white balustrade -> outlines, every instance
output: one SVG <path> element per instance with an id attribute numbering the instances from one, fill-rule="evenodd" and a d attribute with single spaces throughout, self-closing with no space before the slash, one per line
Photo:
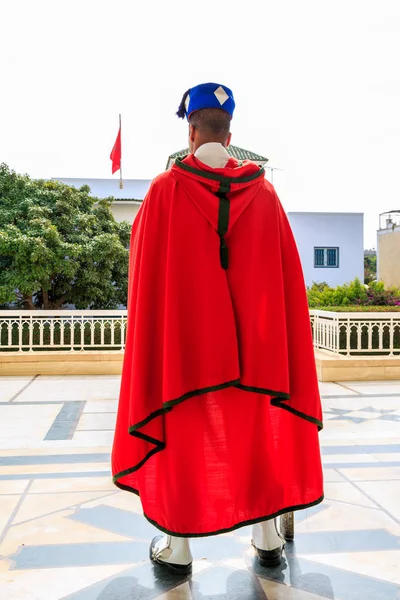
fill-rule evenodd
<path id="1" fill-rule="evenodd" d="M 331 312 L 319 310 L 311 310 L 310 313 L 313 332 L 314 347 L 339 354 L 350 355 L 387 355 L 391 356 L 400 354 L 400 312 L 375 312 L 345 313 Z"/>
<path id="2" fill-rule="evenodd" d="M 127 310 L 50 310 L 24 311 L 0 310 L 0 351 L 12 351 L 65 350 L 73 351 L 96 350 L 124 350 L 126 330 Z"/>
<path id="3" fill-rule="evenodd" d="M 72 310 L 24 311 L 0 310 L 0 351 L 14 351 L 67 350 L 72 351 L 109 350 L 123 351 L 125 345 L 127 310 Z M 340 313 L 317 310 L 310 310 L 310 317 L 315 348 L 346 355 L 360 354 L 371 355 L 400 355 L 400 313 Z"/>

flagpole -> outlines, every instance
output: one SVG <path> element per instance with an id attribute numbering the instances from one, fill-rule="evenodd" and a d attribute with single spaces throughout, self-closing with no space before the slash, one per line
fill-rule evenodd
<path id="1" fill-rule="evenodd" d="M 121 147 L 120 166 L 120 177 L 119 188 L 122 189 L 123 189 L 122 170 L 122 130 L 121 125 L 122 123 L 121 114 L 119 114 L 119 125 L 121 140 Z"/>

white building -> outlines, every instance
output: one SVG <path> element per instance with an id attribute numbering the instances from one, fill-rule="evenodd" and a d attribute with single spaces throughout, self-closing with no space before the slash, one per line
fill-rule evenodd
<path id="1" fill-rule="evenodd" d="M 288 216 L 298 247 L 307 286 L 311 286 L 313 282 L 325 282 L 334 287 L 351 281 L 358 277 L 363 283 L 364 277 L 363 219 L 363 213 L 292 212 L 291 212 Z"/>
<path id="2" fill-rule="evenodd" d="M 151 184 L 151 180 L 143 179 L 128 179 L 123 181 L 123 189 L 119 189 L 119 179 L 95 179 L 73 178 L 52 178 L 58 181 L 77 188 L 87 185 L 90 187 L 92 195 L 98 198 L 104 198 L 113 197 L 114 200 L 111 206 L 112 213 L 118 222 L 127 221 L 132 223 Z"/>
<path id="3" fill-rule="evenodd" d="M 313 282 L 325 282 L 332 286 L 347 283 L 357 277 L 363 282 L 364 276 L 363 213 L 352 213 L 292 212 L 288 215 L 299 250 L 307 286 L 311 286 Z M 101 198 L 114 197 L 111 209 L 117 221 L 127 221 L 132 223 L 149 188 L 151 180 L 124 180 L 124 188 L 119 189 L 119 179 L 86 179 L 54 178 L 59 181 L 78 188 L 84 185 L 89 185 L 92 195 Z M 240 160 L 251 160 L 262 166 L 268 162 L 268 158 L 231 145 L 228 149 L 230 155 Z M 167 169 L 171 166 L 176 158 L 180 158 L 188 153 L 188 149 L 169 155 Z"/>

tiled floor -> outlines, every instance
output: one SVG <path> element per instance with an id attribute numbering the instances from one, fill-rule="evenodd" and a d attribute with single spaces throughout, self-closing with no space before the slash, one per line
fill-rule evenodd
<path id="1" fill-rule="evenodd" d="M 7 600 L 258 600 L 400 600 L 400 382 L 321 384 L 325 415 L 325 428 L 321 435 L 324 466 L 326 499 L 324 504 L 297 514 L 295 543 L 287 545 L 283 565 L 273 570 L 259 567 L 250 545 L 250 529 L 246 528 L 223 536 L 193 540 L 194 569 L 192 578 L 180 581 L 166 577 L 151 565 L 147 559 L 149 541 L 156 532 L 141 515 L 140 503 L 135 496 L 117 490 L 110 481 L 109 461 L 119 384 L 119 377 L 0 377 L 0 598 Z"/>

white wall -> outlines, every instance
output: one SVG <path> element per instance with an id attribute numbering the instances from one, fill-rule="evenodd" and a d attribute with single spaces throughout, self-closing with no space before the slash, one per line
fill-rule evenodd
<path id="1" fill-rule="evenodd" d="M 111 210 L 117 222 L 127 221 L 132 224 L 136 216 L 141 204 L 127 201 L 114 201 L 111 205 Z"/>
<path id="2" fill-rule="evenodd" d="M 363 213 L 322 213 L 290 212 L 288 216 L 299 251 L 307 287 L 311 286 L 313 282 L 326 282 L 332 286 L 342 285 L 358 277 L 363 283 L 364 273 L 363 222 Z M 339 247 L 339 268 L 314 268 L 314 251 L 314 247 Z"/>

